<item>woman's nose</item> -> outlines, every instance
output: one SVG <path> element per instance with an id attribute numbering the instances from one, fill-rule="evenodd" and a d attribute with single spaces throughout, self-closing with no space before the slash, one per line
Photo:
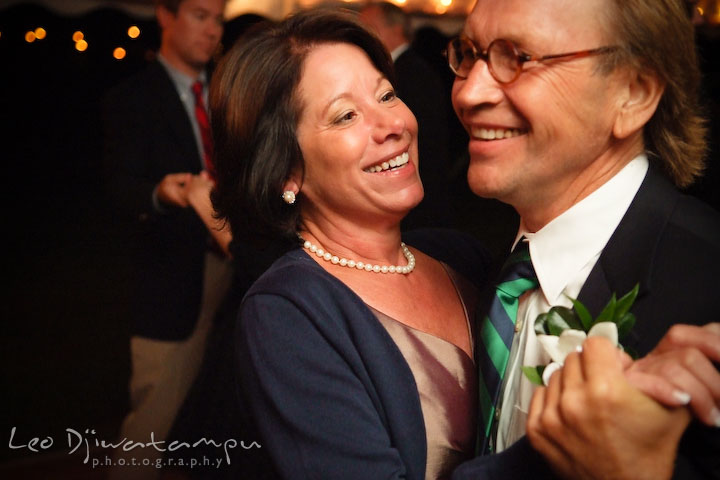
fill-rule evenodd
<path id="1" fill-rule="evenodd" d="M 395 108 L 379 107 L 374 114 L 375 120 L 375 125 L 374 132 L 377 138 L 375 139 L 379 142 L 385 141 L 389 137 L 402 135 L 406 128 L 406 119 L 402 114 L 404 109 L 396 107 Z"/>

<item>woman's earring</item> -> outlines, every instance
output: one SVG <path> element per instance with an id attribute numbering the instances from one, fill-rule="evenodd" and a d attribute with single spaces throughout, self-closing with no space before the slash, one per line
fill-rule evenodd
<path id="1" fill-rule="evenodd" d="M 295 192 L 294 192 L 290 190 L 287 190 L 283 192 L 282 197 L 285 202 L 286 203 L 290 205 L 294 204 L 296 199 L 296 197 Z"/>

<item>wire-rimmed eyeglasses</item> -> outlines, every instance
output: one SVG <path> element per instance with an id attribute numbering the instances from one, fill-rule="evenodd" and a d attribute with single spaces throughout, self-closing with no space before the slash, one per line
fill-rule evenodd
<path id="1" fill-rule="evenodd" d="M 467 78 L 478 58 L 485 61 L 491 74 L 496 81 L 503 84 L 509 84 L 516 80 L 529 62 L 542 62 L 557 59 L 571 60 L 588 56 L 608 53 L 617 50 L 617 46 L 606 46 L 593 49 L 572 52 L 568 53 L 538 56 L 521 53 L 512 41 L 501 39 L 494 39 L 485 51 L 478 50 L 470 39 L 464 36 L 460 36 L 451 40 L 448 44 L 445 54 L 450 68 L 457 77 Z"/>

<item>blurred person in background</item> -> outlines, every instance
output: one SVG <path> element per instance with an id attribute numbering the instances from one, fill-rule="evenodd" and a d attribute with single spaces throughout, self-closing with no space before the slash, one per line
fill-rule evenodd
<path id="1" fill-rule="evenodd" d="M 410 109 L 418 120 L 419 128 L 418 140 L 421 160 L 420 173 L 425 191 L 424 198 L 417 208 L 412 210 L 403 221 L 403 229 L 408 230 L 420 227 L 452 226 L 454 218 L 450 205 L 449 172 L 453 164 L 450 131 L 450 123 L 447 119 L 453 113 L 450 99 L 444 87 L 443 79 L 412 45 L 412 31 L 409 17 L 400 7 L 388 2 L 379 2 L 365 4 L 360 10 L 360 19 L 372 31 L 376 33 L 387 50 L 391 53 L 396 79 L 397 94 Z"/>
<path id="2" fill-rule="evenodd" d="M 206 227 L 202 217 L 212 220 L 211 210 L 199 211 L 191 207 L 187 193 L 193 177 L 204 171 L 212 175 L 212 143 L 206 106 L 210 65 L 223 33 L 225 0 L 157 0 L 156 18 L 161 30 L 161 44 L 155 61 L 111 90 L 104 102 L 104 161 L 107 169 L 110 196 L 118 211 L 129 219 L 133 234 L 133 276 L 130 399 L 130 412 L 122 423 L 119 436 L 133 442 L 145 442 L 164 440 L 201 363 L 211 322 L 230 281 L 231 269 L 227 256 L 229 233 Z M 158 476 L 160 469 L 117 466 L 112 473 L 113 478 L 151 478 Z M 162 455 L 156 448 L 136 448 L 130 451 L 117 450 L 115 460 L 137 458 L 158 458 Z"/>

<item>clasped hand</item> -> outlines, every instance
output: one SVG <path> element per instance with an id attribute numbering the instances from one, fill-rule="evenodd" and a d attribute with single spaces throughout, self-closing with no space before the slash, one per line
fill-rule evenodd
<path id="1" fill-rule="evenodd" d="M 712 362 L 720 362 L 720 323 L 701 326 L 675 325 L 649 355 L 634 362 L 603 338 L 590 338 L 583 345 L 583 351 L 568 356 L 562 369 L 552 376 L 547 387 L 539 387 L 532 400 L 527 425 L 528 437 L 534 447 L 546 458 L 557 473 L 566 478 L 612 479 L 662 479 L 671 477 L 679 441 L 693 414 L 704 423 L 717 427 L 720 398 L 720 374 Z"/>
<path id="2" fill-rule="evenodd" d="M 166 204 L 175 206 L 185 208 L 191 205 L 193 200 L 200 198 L 204 200 L 209 197 L 209 192 L 213 188 L 214 183 L 206 171 L 201 171 L 197 176 L 187 172 L 175 173 L 167 174 L 160 182 L 157 187 L 157 196 L 160 201 Z"/>

